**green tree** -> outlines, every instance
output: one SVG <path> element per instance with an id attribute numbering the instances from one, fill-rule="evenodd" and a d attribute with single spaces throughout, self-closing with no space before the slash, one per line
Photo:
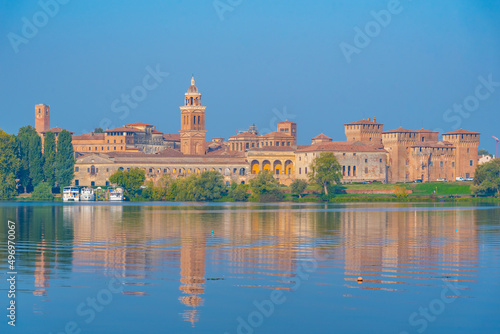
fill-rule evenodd
<path id="1" fill-rule="evenodd" d="M 190 198 L 195 201 L 210 201 L 221 198 L 224 192 L 226 191 L 224 183 L 222 174 L 216 171 L 205 171 L 199 175 L 195 175 L 192 181 L 188 185 L 188 193 Z"/>
<path id="2" fill-rule="evenodd" d="M 500 159 L 494 159 L 487 163 L 477 166 L 474 176 L 474 182 L 471 190 L 477 195 L 490 196 L 500 196 Z"/>
<path id="3" fill-rule="evenodd" d="M 178 177 L 175 181 L 173 185 L 172 193 L 174 196 L 175 201 L 193 201 L 194 199 L 193 194 L 188 189 L 193 188 L 192 184 L 193 184 L 197 176 L 193 174 L 186 177 Z"/>
<path id="4" fill-rule="evenodd" d="M 328 188 L 335 184 L 339 184 L 342 178 L 341 170 L 341 166 L 338 162 L 335 156 L 332 152 L 322 152 L 319 156 L 314 159 L 311 165 L 312 172 L 309 173 L 309 179 L 311 183 L 315 183 L 320 186 L 323 190 L 325 195 L 328 195 Z"/>
<path id="5" fill-rule="evenodd" d="M 30 136 L 29 143 L 29 175 L 32 181 L 32 185 L 35 187 L 41 182 L 42 182 L 44 178 L 43 165 L 43 160 L 41 139 L 39 135 L 35 134 Z"/>
<path id="6" fill-rule="evenodd" d="M 50 185 L 46 182 L 41 182 L 36 186 L 35 187 L 31 197 L 34 200 L 40 201 L 53 200 L 52 190 Z"/>
<path id="7" fill-rule="evenodd" d="M 74 166 L 75 162 L 73 149 L 72 142 L 72 136 L 68 131 L 64 130 L 59 133 L 57 143 L 55 177 L 59 187 L 64 187 L 70 185 L 74 177 Z"/>
<path id="8" fill-rule="evenodd" d="M 229 187 L 228 196 L 229 198 L 235 201 L 245 201 L 248 199 L 249 195 L 247 192 L 248 188 L 248 185 L 244 184 L 239 184 L 239 186 L 236 182 L 232 181 L 230 189 Z"/>
<path id="9" fill-rule="evenodd" d="M 144 170 L 139 168 L 133 168 L 128 171 L 123 171 L 120 169 L 113 174 L 110 178 L 110 182 L 118 185 L 124 188 L 127 193 L 132 196 L 136 195 L 144 184 L 146 178 Z"/>
<path id="10" fill-rule="evenodd" d="M 484 149 L 480 149 L 478 152 L 478 154 L 479 156 L 484 155 L 490 155 L 488 156 L 493 157 L 493 155 L 488 152 L 488 151 Z"/>
<path id="11" fill-rule="evenodd" d="M 172 193 L 173 189 L 174 181 L 170 175 L 164 174 L 156 183 L 152 180 L 147 182 L 145 191 L 142 193 L 144 197 L 149 198 L 156 201 L 163 201 L 172 200 L 176 197 Z"/>
<path id="12" fill-rule="evenodd" d="M 273 175 L 267 170 L 259 172 L 256 178 L 250 180 L 249 188 L 251 189 L 252 195 L 252 200 L 257 200 L 261 202 L 272 202 L 281 201 L 283 198 L 283 193 L 279 186 L 279 181 L 273 177 Z"/>
<path id="13" fill-rule="evenodd" d="M 17 145 L 15 136 L 7 134 L 7 133 L 0 129 L 0 200 L 7 200 L 13 198 L 16 194 L 16 175 L 20 167 L 20 163 L 17 150 Z"/>
<path id="14" fill-rule="evenodd" d="M 103 129 L 99 127 L 100 128 L 95 128 L 94 133 L 104 133 L 104 130 Z"/>
<path id="15" fill-rule="evenodd" d="M 296 179 L 291 183 L 290 187 L 291 193 L 299 196 L 300 199 L 302 195 L 302 194 L 307 187 L 308 183 L 304 180 L 300 179 Z"/>
<path id="16" fill-rule="evenodd" d="M 32 187 L 32 179 L 30 176 L 30 161 L 29 157 L 30 153 L 30 141 L 31 137 L 38 135 L 35 129 L 30 125 L 19 128 L 18 134 L 16 138 L 17 144 L 17 149 L 18 155 L 20 162 L 20 166 L 18 170 L 17 177 L 20 181 L 21 185 L 24 189 L 24 193 L 28 191 L 28 189 Z"/>
<path id="17" fill-rule="evenodd" d="M 45 133 L 44 148 L 44 168 L 43 166 L 44 174 L 44 180 L 48 183 L 51 188 L 55 186 L 56 152 L 56 148 L 55 137 L 54 133 L 50 132 Z"/>

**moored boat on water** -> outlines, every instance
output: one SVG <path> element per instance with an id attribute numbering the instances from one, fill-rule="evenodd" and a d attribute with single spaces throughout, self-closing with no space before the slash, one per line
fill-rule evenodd
<path id="1" fill-rule="evenodd" d="M 80 197 L 81 201 L 95 201 L 95 197 L 94 190 L 91 188 L 82 188 L 81 191 Z"/>
<path id="2" fill-rule="evenodd" d="M 121 188 L 118 188 L 114 189 L 110 189 L 109 196 L 109 200 L 112 201 L 123 201 L 123 189 Z"/>
<path id="3" fill-rule="evenodd" d="M 64 187 L 63 190 L 63 200 L 64 202 L 73 201 L 80 201 L 80 190 L 78 187 L 74 187 L 68 186 L 70 187 Z"/>

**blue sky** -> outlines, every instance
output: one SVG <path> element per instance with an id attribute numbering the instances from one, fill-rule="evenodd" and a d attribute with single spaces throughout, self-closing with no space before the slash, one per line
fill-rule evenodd
<path id="1" fill-rule="evenodd" d="M 388 130 L 399 127 L 449 131 L 462 128 L 483 133 L 480 146 L 494 152 L 493 135 L 499 136 L 500 80 L 500 1 L 472 0 L 413 0 L 367 1 L 355 0 L 277 1 L 249 0 L 163 1 L 65 0 L 55 8 L 54 0 L 30 1 L 0 1 L 0 128 L 14 134 L 21 125 L 34 124 L 34 105 L 40 103 L 51 104 L 52 126 L 60 126 L 79 134 L 104 124 L 111 127 L 136 122 L 152 123 L 163 132 L 178 133 L 180 126 L 180 106 L 193 74 L 206 106 L 207 137 L 230 136 L 254 123 L 264 132 L 274 128 L 277 121 L 287 118 L 298 123 L 299 144 L 310 144 L 310 138 L 322 132 L 338 140 L 344 140 L 343 123 L 373 116 Z M 157 82 L 149 78 L 144 89 L 144 77 L 156 69 L 163 73 Z M 122 96 L 133 94 L 138 98 L 128 106 L 122 100 Z M 454 104 L 465 104 L 468 109 L 454 109 Z M 37 31 L 29 31 L 28 25 L 33 25 Z M 346 44 L 349 51 L 358 50 L 346 56 Z"/>

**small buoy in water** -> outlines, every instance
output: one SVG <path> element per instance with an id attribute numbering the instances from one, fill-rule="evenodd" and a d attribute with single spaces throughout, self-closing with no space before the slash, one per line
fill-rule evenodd
<path id="1" fill-rule="evenodd" d="M 357 278 L 358 283 L 359 283 L 363 282 L 363 278 L 361 276 Z"/>

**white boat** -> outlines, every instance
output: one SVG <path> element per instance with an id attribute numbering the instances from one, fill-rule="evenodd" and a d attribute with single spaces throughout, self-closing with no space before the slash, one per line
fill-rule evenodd
<path id="1" fill-rule="evenodd" d="M 73 201 L 80 201 L 80 189 L 77 187 L 73 187 L 69 186 L 71 187 L 64 187 L 63 190 L 63 200 L 64 202 Z"/>
<path id="2" fill-rule="evenodd" d="M 80 200 L 83 201 L 95 201 L 95 197 L 94 190 L 91 188 L 83 188 L 82 190 L 81 188 Z"/>
<path id="3" fill-rule="evenodd" d="M 112 201 L 123 201 L 123 189 L 121 188 L 117 188 L 115 189 L 111 189 L 109 195 L 109 200 Z"/>

